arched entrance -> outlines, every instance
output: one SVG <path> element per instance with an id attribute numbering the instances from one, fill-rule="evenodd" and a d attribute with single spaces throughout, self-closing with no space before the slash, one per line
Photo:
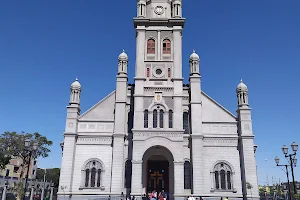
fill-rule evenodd
<path id="1" fill-rule="evenodd" d="M 142 171 L 143 169 L 142 178 L 143 188 L 146 193 L 152 192 L 154 189 L 158 193 L 163 190 L 167 193 L 169 199 L 173 199 L 174 189 L 174 165 L 173 163 L 174 159 L 172 153 L 165 147 L 157 145 L 149 148 L 143 155 L 143 162 Z"/>

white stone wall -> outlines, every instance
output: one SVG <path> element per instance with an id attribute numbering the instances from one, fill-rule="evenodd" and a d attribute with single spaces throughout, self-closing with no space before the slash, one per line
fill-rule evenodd
<path id="1" fill-rule="evenodd" d="M 73 193 L 92 194 L 100 194 L 98 193 L 108 194 L 110 190 L 111 174 L 112 153 L 112 149 L 110 145 L 85 145 L 81 144 L 76 146 L 76 152 L 74 165 L 73 182 Z M 104 172 L 102 172 L 102 180 L 101 186 L 104 186 L 105 189 L 101 191 L 100 189 L 86 189 L 80 190 L 84 185 L 84 181 L 82 175 L 82 169 L 84 168 L 84 164 L 90 159 L 99 159 L 103 164 Z"/>
<path id="2" fill-rule="evenodd" d="M 205 146 L 205 143 L 204 145 L 204 151 L 203 155 L 204 159 L 203 158 L 204 164 L 204 186 L 205 194 L 210 195 L 235 196 L 239 195 L 240 196 L 242 195 L 241 182 L 240 172 L 240 168 L 239 153 L 236 146 Z M 229 166 L 233 168 L 233 187 L 237 192 L 238 193 L 228 192 L 220 192 L 216 191 L 213 193 L 210 192 L 213 187 L 214 189 L 214 184 L 211 173 L 214 167 L 218 162 L 221 162 L 224 161 L 230 164 Z M 235 141 L 236 145 L 237 143 L 237 138 Z"/>
<path id="3" fill-rule="evenodd" d="M 75 151 L 75 135 L 66 135 L 64 139 L 64 148 L 61 166 L 60 180 L 59 183 L 59 190 L 61 187 L 65 187 L 65 192 L 67 191 L 68 193 L 71 189 L 72 174 L 73 164 L 73 158 Z"/>

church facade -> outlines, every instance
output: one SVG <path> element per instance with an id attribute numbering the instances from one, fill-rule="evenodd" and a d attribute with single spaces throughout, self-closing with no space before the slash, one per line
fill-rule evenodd
<path id="1" fill-rule="evenodd" d="M 241 81 L 237 87 L 237 117 L 231 113 L 202 91 L 201 84 L 200 57 L 193 51 L 189 60 L 189 84 L 183 84 L 182 69 L 182 32 L 186 19 L 182 17 L 182 0 L 138 0 L 137 16 L 134 20 L 134 26 L 136 30 L 136 62 L 134 84 L 129 84 L 127 72 L 128 64 L 128 55 L 123 51 L 118 58 L 118 72 L 116 80 L 116 89 L 88 110 L 81 114 L 80 103 L 81 85 L 77 79 L 71 86 L 70 101 L 67 110 L 66 126 L 64 134 L 63 151 L 58 197 L 62 199 L 67 198 L 74 200 L 100 199 L 104 198 L 118 199 L 122 196 L 130 195 L 140 199 L 142 195 L 154 190 L 159 191 L 164 190 L 167 194 L 169 199 L 183 200 L 188 196 L 201 197 L 205 199 L 218 199 L 226 197 L 230 199 L 259 199 L 254 137 L 252 129 L 251 112 L 248 102 L 248 87 Z M 252 185 L 252 189 L 246 189 L 248 184 Z"/>

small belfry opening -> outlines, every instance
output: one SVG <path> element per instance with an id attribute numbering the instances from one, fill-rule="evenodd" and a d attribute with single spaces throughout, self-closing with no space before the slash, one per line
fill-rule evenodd
<path id="1" fill-rule="evenodd" d="M 143 169 L 142 178 L 143 188 L 145 188 L 145 193 L 150 193 L 155 190 L 158 194 L 163 190 L 167 195 L 169 199 L 173 199 L 174 189 L 174 168 L 173 161 L 174 161 L 172 153 L 165 147 L 157 145 L 151 147 L 144 153 L 143 158 L 143 166 L 142 171 Z"/>

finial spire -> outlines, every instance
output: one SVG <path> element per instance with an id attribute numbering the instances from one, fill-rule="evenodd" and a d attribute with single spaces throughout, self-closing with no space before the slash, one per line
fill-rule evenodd
<path id="1" fill-rule="evenodd" d="M 242 77 L 240 80 L 240 83 L 243 83 Z"/>
<path id="2" fill-rule="evenodd" d="M 125 53 L 125 50 L 123 48 L 122 52 Z"/>
<path id="3" fill-rule="evenodd" d="M 193 48 L 193 53 L 195 53 L 195 50 Z"/>
<path id="4" fill-rule="evenodd" d="M 78 81 L 78 80 L 77 76 L 75 80 Z"/>

